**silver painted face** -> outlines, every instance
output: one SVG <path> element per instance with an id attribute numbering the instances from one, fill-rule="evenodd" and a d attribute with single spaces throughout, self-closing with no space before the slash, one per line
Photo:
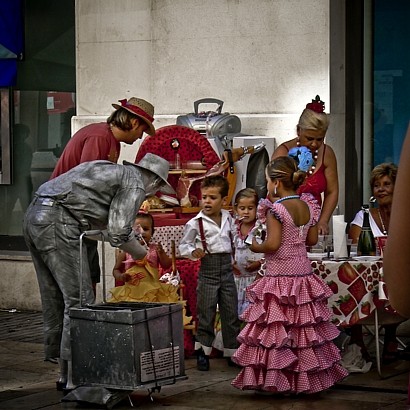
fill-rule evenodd
<path id="1" fill-rule="evenodd" d="M 148 196 L 155 195 L 155 193 L 159 191 L 162 186 L 164 185 L 164 181 L 158 176 L 150 172 L 146 172 L 148 173 L 144 173 L 147 178 L 147 183 L 145 189 L 147 197 Z"/>

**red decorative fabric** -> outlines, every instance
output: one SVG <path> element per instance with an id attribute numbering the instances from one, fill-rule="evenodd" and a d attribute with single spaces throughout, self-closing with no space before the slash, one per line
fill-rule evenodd
<path id="1" fill-rule="evenodd" d="M 183 291 L 183 296 L 186 301 L 186 316 L 192 316 L 193 322 L 198 323 L 197 316 L 197 311 L 196 307 L 197 299 L 196 289 L 197 285 L 197 279 L 200 266 L 200 261 L 195 261 L 187 259 L 177 259 L 176 262 L 177 271 L 179 272 L 182 282 L 184 286 Z M 185 357 L 191 357 L 194 353 L 194 339 L 192 331 L 188 330 L 184 330 L 184 341 Z"/>
<path id="2" fill-rule="evenodd" d="M 187 302 L 187 316 L 192 316 L 194 321 L 197 321 L 197 308 L 196 304 L 197 300 L 196 290 L 197 286 L 197 279 L 200 266 L 200 261 L 195 261 L 187 259 L 177 259 L 176 263 L 177 269 L 184 285 L 184 298 Z"/>
<path id="3" fill-rule="evenodd" d="M 144 156 L 148 152 L 158 155 L 170 162 L 174 162 L 177 151 L 171 147 L 171 142 L 177 138 L 180 144 L 178 151 L 182 167 L 184 166 L 184 162 L 191 161 L 202 161 L 208 170 L 215 164 L 221 160 L 212 147 L 207 138 L 202 135 L 198 132 L 188 127 L 177 125 L 171 125 L 157 129 L 155 135 L 146 137 L 142 143 L 138 151 L 134 162 L 138 163 Z M 198 198 L 200 193 L 199 189 L 200 181 L 193 183 L 190 193 Z M 174 189 L 176 189 L 179 177 L 179 175 L 169 175 L 168 181 Z"/>

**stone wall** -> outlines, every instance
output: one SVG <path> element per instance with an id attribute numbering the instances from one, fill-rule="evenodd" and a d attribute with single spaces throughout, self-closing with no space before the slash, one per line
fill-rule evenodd
<path id="1" fill-rule="evenodd" d="M 275 138 L 277 144 L 295 136 L 296 122 L 306 103 L 319 94 L 324 101 L 329 102 L 329 0 L 324 0 L 76 0 L 76 40 L 77 116 L 72 119 L 73 132 L 87 123 L 105 120 L 112 110 L 111 104 L 120 99 L 134 96 L 144 98 L 155 104 L 156 128 L 175 123 L 176 115 L 193 112 L 193 102 L 199 99 L 211 97 L 224 101 L 223 111 L 238 115 L 242 121 L 242 133 Z M 28 310 L 40 310 L 41 306 L 35 272 L 29 256 L 8 256 L 0 258 L 0 270 L 2 277 L 0 284 L 0 308 L 14 308 Z M 123 146 L 121 158 L 134 161 L 138 144 Z M 113 256 L 110 248 L 107 258 L 107 274 L 111 275 Z M 326 141 L 333 146 L 336 138 L 330 132 Z M 327 102 L 327 113 L 332 109 Z"/>

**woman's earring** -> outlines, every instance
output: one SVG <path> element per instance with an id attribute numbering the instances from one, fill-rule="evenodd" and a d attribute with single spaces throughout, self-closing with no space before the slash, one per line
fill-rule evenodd
<path id="1" fill-rule="evenodd" d="M 274 194 L 276 197 L 277 193 L 277 188 L 275 185 L 274 190 Z"/>

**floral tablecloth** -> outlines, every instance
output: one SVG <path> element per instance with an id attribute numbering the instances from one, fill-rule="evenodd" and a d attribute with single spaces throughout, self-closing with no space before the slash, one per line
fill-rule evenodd
<path id="1" fill-rule="evenodd" d="M 383 261 L 358 261 L 350 260 L 348 261 L 312 261 L 312 266 L 314 273 L 321 277 L 333 291 L 334 295 L 329 298 L 329 304 L 333 312 L 333 320 L 336 325 L 347 326 L 353 325 L 360 320 L 369 316 L 378 307 L 388 305 L 388 300 L 386 286 L 383 280 Z"/>

